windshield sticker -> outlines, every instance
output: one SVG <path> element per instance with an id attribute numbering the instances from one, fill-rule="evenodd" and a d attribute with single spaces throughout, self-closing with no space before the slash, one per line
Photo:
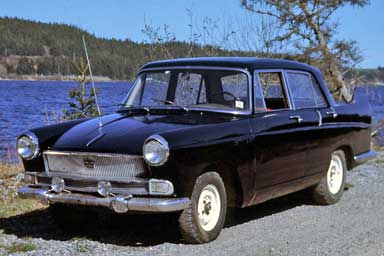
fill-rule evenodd
<path id="1" fill-rule="evenodd" d="M 244 105 L 243 101 L 237 101 L 239 100 L 235 101 L 235 107 L 237 108 L 244 109 Z"/>

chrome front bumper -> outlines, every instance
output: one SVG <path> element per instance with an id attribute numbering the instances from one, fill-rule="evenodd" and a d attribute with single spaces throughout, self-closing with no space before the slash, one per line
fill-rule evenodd
<path id="1" fill-rule="evenodd" d="M 118 213 L 124 213 L 129 211 L 142 212 L 173 212 L 185 209 L 189 206 L 190 202 L 189 198 L 147 198 L 122 195 L 111 196 L 107 197 L 101 197 L 93 195 L 67 192 L 56 193 L 49 190 L 50 189 L 37 188 L 30 186 L 26 186 L 19 189 L 18 193 L 21 198 L 28 198 L 40 200 L 44 203 L 60 203 L 80 205 L 96 206 L 109 208 Z"/>

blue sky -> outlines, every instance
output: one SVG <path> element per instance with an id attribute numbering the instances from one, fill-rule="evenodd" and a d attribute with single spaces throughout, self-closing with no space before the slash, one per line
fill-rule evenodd
<path id="1" fill-rule="evenodd" d="M 247 16 L 247 12 L 240 8 L 240 0 L 170 0 L 166 1 L 156 0 L 95 0 L 91 1 L 83 0 L 36 0 L 32 1 L 20 0 L 4 1 L 0 12 L 0 16 L 18 17 L 45 22 L 57 22 L 75 25 L 88 31 L 100 37 L 124 39 L 128 38 L 137 41 L 144 41 L 144 36 L 141 30 L 144 26 L 145 21 L 156 27 L 167 23 L 171 31 L 175 33 L 179 40 L 187 40 L 189 35 L 188 25 L 190 20 L 185 9 L 192 10 L 196 22 L 200 21 L 205 17 L 222 20 L 223 27 L 226 22 Z M 371 5 L 363 9 L 347 7 L 336 13 L 336 19 L 340 24 L 338 38 L 357 40 L 366 60 L 361 63 L 360 67 L 374 68 L 384 65 L 384 0 L 371 0 Z"/>

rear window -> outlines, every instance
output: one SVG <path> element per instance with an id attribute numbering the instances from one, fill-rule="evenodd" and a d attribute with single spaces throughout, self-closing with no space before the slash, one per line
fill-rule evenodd
<path id="1" fill-rule="evenodd" d="M 322 94 L 318 84 L 313 82 L 315 81 L 311 75 L 307 73 L 287 72 L 287 78 L 290 90 L 292 100 L 296 109 L 305 108 L 322 107 L 327 105 L 325 100 Z"/>

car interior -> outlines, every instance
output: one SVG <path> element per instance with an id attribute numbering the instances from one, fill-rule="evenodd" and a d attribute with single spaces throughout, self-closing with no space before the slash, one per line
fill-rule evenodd
<path id="1" fill-rule="evenodd" d="M 260 72 L 259 75 L 259 80 L 260 84 L 267 110 L 273 110 L 289 108 L 283 86 L 281 74 L 277 72 Z"/>
<path id="2" fill-rule="evenodd" d="M 249 108 L 248 89 L 248 79 L 246 75 L 238 71 L 214 71 L 216 72 L 202 70 L 201 71 L 185 72 L 183 71 L 178 74 L 178 78 L 175 95 L 175 99 L 178 104 L 194 107 L 219 108 L 244 110 Z M 179 94 L 178 90 L 182 91 Z"/>

